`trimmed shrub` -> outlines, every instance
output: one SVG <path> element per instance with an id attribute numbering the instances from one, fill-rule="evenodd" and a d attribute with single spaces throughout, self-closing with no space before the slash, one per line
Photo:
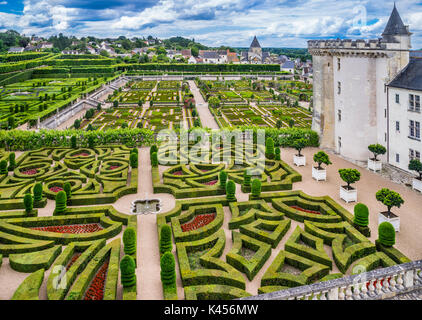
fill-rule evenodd
<path id="1" fill-rule="evenodd" d="M 279 147 L 275 148 L 275 160 L 281 160 L 281 151 Z"/>
<path id="2" fill-rule="evenodd" d="M 251 174 L 250 176 L 247 172 L 247 168 L 244 172 L 243 178 L 244 178 L 243 182 L 243 186 L 250 186 L 251 184 Z"/>
<path id="3" fill-rule="evenodd" d="M 367 227 L 369 223 L 369 211 L 368 207 L 364 204 L 360 203 L 357 203 L 354 207 L 354 218 L 353 222 L 357 225 L 363 227 Z"/>
<path id="4" fill-rule="evenodd" d="M 135 267 L 135 263 L 134 259 L 130 256 L 129 255 L 125 255 L 120 262 L 121 279 L 121 283 L 124 288 L 135 286 L 136 282 Z"/>
<path id="5" fill-rule="evenodd" d="M 37 182 L 34 186 L 33 190 L 34 198 L 34 202 L 38 202 L 42 200 L 43 191 L 42 182 Z"/>
<path id="6" fill-rule="evenodd" d="M 138 155 L 139 154 L 131 152 L 133 153 L 130 154 L 130 166 L 133 168 L 138 168 Z"/>
<path id="7" fill-rule="evenodd" d="M 7 174 L 8 172 L 7 167 L 8 165 L 7 160 L 1 160 L 0 163 L 0 174 Z"/>
<path id="8" fill-rule="evenodd" d="M 413 159 L 409 162 L 408 169 L 412 171 L 416 171 L 419 175 L 418 179 L 421 180 L 422 180 L 422 162 L 418 159 Z"/>
<path id="9" fill-rule="evenodd" d="M 235 195 L 236 191 L 236 186 L 234 181 L 230 180 L 229 180 L 226 185 L 226 197 L 228 201 L 235 201 L 236 199 Z"/>
<path id="10" fill-rule="evenodd" d="M 306 147 L 308 143 L 308 141 L 304 138 L 298 138 L 294 140 L 292 145 L 294 149 L 296 149 L 298 152 L 298 156 L 301 156 L 301 153 L 302 149 Z"/>
<path id="11" fill-rule="evenodd" d="M 163 254 L 167 252 L 171 252 L 172 250 L 171 230 L 170 226 L 166 224 L 161 227 L 159 245 L 160 249 L 160 253 Z"/>
<path id="12" fill-rule="evenodd" d="M 132 147 L 131 153 L 134 153 L 139 154 L 138 148 L 134 147 L 133 149 Z"/>
<path id="13" fill-rule="evenodd" d="M 152 145 L 150 148 L 150 155 L 151 157 L 153 153 L 156 152 L 158 153 L 158 149 L 157 145 Z"/>
<path id="14" fill-rule="evenodd" d="M 252 196 L 255 197 L 259 197 L 261 192 L 261 181 L 259 179 L 255 179 L 252 181 L 251 192 Z"/>
<path id="15" fill-rule="evenodd" d="M 158 165 L 158 157 L 157 152 L 153 152 L 151 155 L 151 164 L 153 167 L 157 167 Z"/>
<path id="16" fill-rule="evenodd" d="M 95 143 L 95 139 L 94 136 L 90 135 L 88 138 L 88 144 L 89 148 L 94 148 Z"/>
<path id="17" fill-rule="evenodd" d="M 65 182 L 63 186 L 63 189 L 66 194 L 67 201 L 68 200 L 70 200 L 71 196 L 71 184 L 69 182 Z"/>
<path id="18" fill-rule="evenodd" d="M 274 140 L 270 137 L 269 136 L 266 140 L 266 145 L 265 156 L 269 159 L 274 159 L 275 155 L 274 146 Z"/>
<path id="19" fill-rule="evenodd" d="M 161 279 L 164 289 L 177 287 L 176 286 L 176 280 L 175 263 L 175 259 L 172 253 L 171 252 L 167 252 L 162 255 L 162 256 L 160 260 L 160 265 L 161 269 L 160 276 L 161 274 Z"/>
<path id="20" fill-rule="evenodd" d="M 395 239 L 396 233 L 395 235 L 395 230 L 392 224 L 388 222 L 383 222 L 379 225 L 378 230 L 378 241 L 383 245 L 387 247 L 392 247 L 395 243 Z"/>
<path id="21" fill-rule="evenodd" d="M 73 148 L 73 149 L 77 148 L 77 140 L 76 136 L 72 136 L 71 139 L 71 148 Z"/>
<path id="22" fill-rule="evenodd" d="M 66 191 L 59 191 L 56 196 L 56 202 L 55 213 L 58 214 L 62 214 L 66 211 L 67 207 L 66 205 L 67 201 Z"/>
<path id="23" fill-rule="evenodd" d="M 31 213 L 31 212 L 33 208 L 33 198 L 31 194 L 30 193 L 26 193 L 23 200 L 24 204 L 25 210 L 27 214 Z"/>
<path id="24" fill-rule="evenodd" d="M 9 162 L 8 171 L 13 171 L 16 167 L 15 154 L 16 153 L 13 152 L 9 153 Z"/>
<path id="25" fill-rule="evenodd" d="M 134 228 L 132 227 L 127 227 L 124 232 L 123 235 L 124 253 L 128 255 L 133 255 L 136 251 L 136 232 Z"/>
<path id="26" fill-rule="evenodd" d="M 223 169 L 222 172 L 221 170 L 219 174 L 220 188 L 221 188 L 225 190 L 226 189 L 226 185 L 228 176 L 226 172 Z"/>

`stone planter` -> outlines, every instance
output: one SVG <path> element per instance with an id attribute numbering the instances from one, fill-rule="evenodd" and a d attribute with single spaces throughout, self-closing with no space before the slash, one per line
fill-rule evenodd
<path id="1" fill-rule="evenodd" d="M 374 161 L 376 160 L 370 159 L 368 159 L 368 169 L 374 171 L 381 171 L 382 169 L 382 161 L 380 160 Z"/>
<path id="2" fill-rule="evenodd" d="M 412 189 L 417 190 L 421 192 L 422 192 L 422 180 L 420 180 L 416 178 L 414 178 L 412 182 Z"/>
<path id="3" fill-rule="evenodd" d="M 399 232 L 400 230 L 400 217 L 392 213 L 391 213 L 389 218 L 388 216 L 388 212 L 380 212 L 378 215 L 378 225 L 382 223 L 383 222 L 388 222 L 392 224 L 396 232 Z"/>
<path id="4" fill-rule="evenodd" d="M 312 167 L 312 178 L 313 178 L 318 181 L 326 181 L 326 169 L 320 169 L 320 170 L 316 167 Z"/>
<path id="5" fill-rule="evenodd" d="M 295 165 L 298 166 L 306 166 L 306 156 L 302 155 L 301 156 L 295 155 L 294 156 L 293 160 Z"/>
<path id="6" fill-rule="evenodd" d="M 349 189 L 347 189 L 347 186 L 340 186 L 340 198 L 348 203 L 351 202 L 357 202 L 357 189 L 353 188 Z"/>

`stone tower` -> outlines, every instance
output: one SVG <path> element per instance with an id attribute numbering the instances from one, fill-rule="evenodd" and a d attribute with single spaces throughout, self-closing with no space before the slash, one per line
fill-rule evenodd
<path id="1" fill-rule="evenodd" d="M 386 112 L 387 100 L 385 85 L 395 77 L 409 62 L 409 51 L 411 47 L 411 34 L 408 27 L 404 25 L 394 4 L 393 10 L 381 38 L 369 40 L 352 40 L 348 39 L 340 40 L 308 40 L 308 50 L 313 57 L 314 109 L 312 128 L 320 134 L 321 142 L 321 147 L 336 151 L 344 157 L 354 161 L 363 161 L 367 160 L 369 153 L 367 146 L 374 143 L 386 144 L 387 126 Z"/>
<path id="2" fill-rule="evenodd" d="M 248 54 L 249 57 L 254 56 L 258 56 L 262 58 L 262 49 L 260 45 L 256 36 L 254 36 L 254 38 L 250 46 Z"/>

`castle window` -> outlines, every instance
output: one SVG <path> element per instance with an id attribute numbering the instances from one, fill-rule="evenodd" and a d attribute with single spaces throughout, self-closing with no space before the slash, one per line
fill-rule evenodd
<path id="1" fill-rule="evenodd" d="M 418 139 L 420 139 L 420 122 L 417 121 L 409 120 L 409 138 Z"/>
<path id="2" fill-rule="evenodd" d="M 337 58 L 337 62 L 338 70 L 339 72 L 341 68 L 341 62 L 340 58 Z"/>
<path id="3" fill-rule="evenodd" d="M 397 95 L 396 93 L 395 98 L 396 103 L 400 103 L 400 97 L 398 93 Z"/>
<path id="4" fill-rule="evenodd" d="M 396 162 L 399 163 L 400 161 L 400 157 L 398 153 L 396 153 Z"/>
<path id="5" fill-rule="evenodd" d="M 398 121 L 396 121 L 396 132 L 400 132 L 400 122 Z"/>
<path id="6" fill-rule="evenodd" d="M 341 122 L 341 118 L 342 114 L 341 116 L 341 110 L 338 110 L 338 121 Z"/>
<path id="7" fill-rule="evenodd" d="M 341 82 L 338 82 L 338 94 L 341 94 Z"/>
<path id="8" fill-rule="evenodd" d="M 415 106 L 414 100 L 414 96 L 413 94 L 409 94 L 409 110 L 413 111 L 414 109 L 414 104 Z"/>
<path id="9" fill-rule="evenodd" d="M 387 117 L 387 109 L 384 109 L 384 115 L 386 119 Z"/>
<path id="10" fill-rule="evenodd" d="M 412 149 L 409 149 L 409 159 L 410 161 L 415 159 L 420 160 L 420 152 Z"/>
<path id="11" fill-rule="evenodd" d="M 339 135 L 338 140 L 338 147 L 341 148 L 341 138 Z"/>
<path id="12" fill-rule="evenodd" d="M 416 112 L 420 112 L 420 96 L 416 95 L 415 96 L 415 110 Z"/>

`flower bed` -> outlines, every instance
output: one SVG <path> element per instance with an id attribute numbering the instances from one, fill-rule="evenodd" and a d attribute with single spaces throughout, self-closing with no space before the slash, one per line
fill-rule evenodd
<path id="1" fill-rule="evenodd" d="M 34 175 L 38 173 L 38 170 L 36 169 L 28 169 L 30 170 L 21 171 L 22 174 L 27 175 Z"/>
<path id="2" fill-rule="evenodd" d="M 183 171 L 179 170 L 181 171 L 177 171 L 173 172 L 173 175 L 179 176 L 183 175 Z"/>
<path id="3" fill-rule="evenodd" d="M 104 289 L 107 272 L 109 263 L 106 261 L 97 273 L 90 285 L 85 294 L 84 300 L 103 300 L 104 294 Z"/>
<path id="4" fill-rule="evenodd" d="M 52 187 L 50 187 L 49 190 L 56 193 L 60 191 L 63 191 L 63 188 L 62 187 L 54 186 Z"/>
<path id="5" fill-rule="evenodd" d="M 321 213 L 318 211 L 309 210 L 302 208 L 298 206 L 290 206 L 290 207 L 303 212 L 316 214 L 320 215 Z"/>
<path id="6" fill-rule="evenodd" d="M 84 153 L 80 153 L 78 154 L 72 156 L 74 157 L 85 157 L 89 156 L 89 153 L 83 152 Z"/>
<path id="7" fill-rule="evenodd" d="M 80 234 L 87 233 L 91 233 L 103 230 L 103 229 L 100 224 L 96 223 L 91 223 L 93 224 L 86 224 L 70 225 L 52 226 L 40 227 L 36 227 L 30 228 L 34 230 L 53 232 L 60 233 Z"/>
<path id="8" fill-rule="evenodd" d="M 209 186 L 214 185 L 219 181 L 217 180 L 213 180 L 208 182 L 203 183 L 203 184 Z"/>
<path id="9" fill-rule="evenodd" d="M 122 167 L 119 165 L 112 165 L 114 166 L 110 166 L 109 169 L 109 170 L 113 170 Z"/>
<path id="10" fill-rule="evenodd" d="M 71 267 L 77 260 L 81 255 L 81 253 L 75 253 L 72 257 L 70 261 L 66 267 L 66 271 L 68 271 Z"/>
<path id="11" fill-rule="evenodd" d="M 214 220 L 216 215 L 215 213 L 210 213 L 212 214 L 203 214 L 195 216 L 193 220 L 182 225 L 181 226 L 182 231 L 185 232 L 196 230 L 210 223 Z"/>

